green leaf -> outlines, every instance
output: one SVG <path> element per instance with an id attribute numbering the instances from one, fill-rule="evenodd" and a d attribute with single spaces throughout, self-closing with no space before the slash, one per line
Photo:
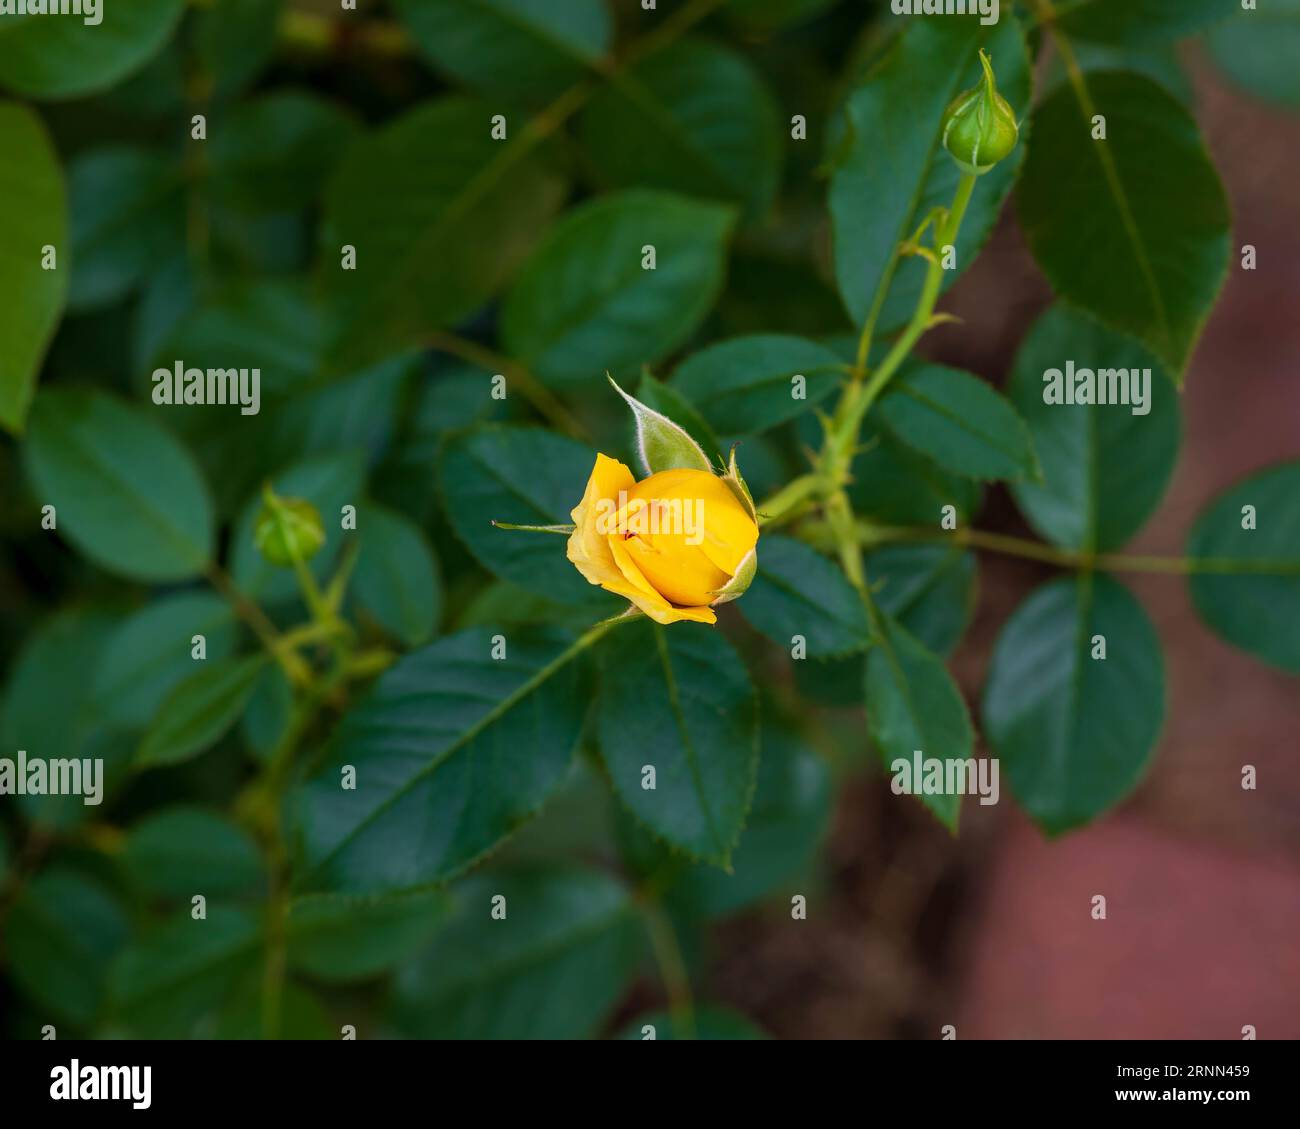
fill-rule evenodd
<path id="1" fill-rule="evenodd" d="M 1075 59 L 1083 72 L 1128 71 L 1144 75 L 1161 85 L 1182 104 L 1190 108 L 1194 107 L 1195 99 L 1191 80 L 1181 63 L 1177 46 L 1173 44 L 1165 46 L 1119 46 L 1089 43 L 1082 41 L 1073 45 Z M 1059 55 L 1055 53 L 1049 66 L 1044 86 L 1049 90 L 1069 81 L 1069 74 Z"/>
<path id="2" fill-rule="evenodd" d="M 99 21 L 92 23 L 73 14 L 13 16 L 0 17 L 0 83 L 28 97 L 51 99 L 72 98 L 106 89 L 140 68 L 164 45 L 171 35 L 184 8 L 184 0 L 132 0 L 128 3 L 103 3 L 96 5 Z"/>
<path id="3" fill-rule="evenodd" d="M 670 418 L 644 404 L 627 393 L 611 378 L 610 382 L 632 411 L 635 423 L 637 451 L 646 474 L 651 475 L 667 470 L 683 468 L 711 472 L 712 466 L 709 457 L 687 430 Z"/>
<path id="4" fill-rule="evenodd" d="M 620 998 L 645 949 L 631 894 L 613 878 L 601 872 L 567 869 L 486 874 L 471 879 L 455 888 L 456 916 L 422 956 L 402 969 L 395 981 L 393 1019 L 408 1037 L 427 1039 L 574 1039 L 590 1036 Z M 500 896 L 507 917 L 493 920 L 494 898 Z"/>
<path id="5" fill-rule="evenodd" d="M 263 868 L 258 848 L 246 832 L 224 816 L 198 807 L 173 806 L 152 814 L 131 828 L 121 857 L 129 875 L 139 887 L 154 896 L 188 901 L 197 894 L 212 899 L 258 892 L 263 887 Z"/>
<path id="6" fill-rule="evenodd" d="M 962 524 L 974 517 L 980 506 L 982 491 L 979 481 L 950 473 L 904 445 L 878 421 L 869 416 L 862 432 L 862 452 L 854 461 L 849 493 L 858 514 L 886 525 L 939 527 L 945 506 L 953 505 Z"/>
<path id="7" fill-rule="evenodd" d="M 345 537 L 356 535 L 341 528 L 341 511 L 344 504 L 360 505 L 364 489 L 364 464 L 359 452 L 345 452 L 308 459 L 272 478 L 272 487 L 277 496 L 306 499 L 322 514 L 327 539 L 325 548 L 314 557 L 308 566 L 320 584 L 325 582 Z M 247 504 L 236 526 L 231 553 L 232 573 L 237 586 L 247 595 L 265 603 L 280 603 L 298 599 L 299 589 L 293 569 L 282 569 L 265 560 L 256 547 L 253 534 L 256 517 L 262 506 L 260 491 Z"/>
<path id="8" fill-rule="evenodd" d="M 879 302 L 879 332 L 904 325 L 917 305 L 928 266 L 917 257 L 895 260 L 898 246 L 913 235 L 933 208 L 950 206 L 962 172 L 940 145 L 941 122 L 949 102 L 980 79 L 979 49 L 987 50 L 996 69 L 998 89 L 1020 116 L 1029 110 L 1031 82 L 1029 60 L 1019 23 L 1005 10 L 998 24 L 988 27 L 973 19 L 913 19 L 893 47 L 851 95 L 847 108 L 850 136 L 830 186 L 836 276 L 844 303 L 854 323 L 861 326 Z M 991 231 L 1023 161 L 1024 137 L 1013 154 L 979 180 L 956 243 L 957 269 L 943 272 L 945 290 L 971 264 Z"/>
<path id="9" fill-rule="evenodd" d="M 64 180 L 57 155 L 41 121 L 31 110 L 13 103 L 0 103 L 0 148 L 6 155 L 7 172 L 0 182 L 0 280 L 8 297 L 0 309 L 0 426 L 18 435 L 23 429 L 43 359 L 61 315 L 67 290 L 68 213 Z M 60 269 L 46 271 L 41 264 L 45 246 L 52 246 L 63 259 Z"/>
<path id="10" fill-rule="evenodd" d="M 38 501 L 55 507 L 59 532 L 99 566 L 132 579 L 151 581 L 181 580 L 199 574 L 213 557 L 213 507 L 206 486 L 187 451 L 144 412 L 99 392 L 54 387 L 43 392 L 34 404 L 24 458 Z"/>
<path id="11" fill-rule="evenodd" d="M 230 405 L 188 405 L 181 411 L 165 408 L 170 425 L 183 434 L 210 473 L 223 515 L 232 512 L 252 494 L 259 494 L 265 479 L 313 454 L 338 456 L 338 451 L 363 450 L 377 455 L 394 436 L 399 400 L 418 360 L 414 354 L 401 354 L 362 371 L 325 375 L 324 352 L 329 325 L 327 314 L 303 278 L 243 280 L 216 288 L 160 335 L 161 346 L 143 364 L 158 364 L 170 371 L 179 358 L 187 367 L 260 370 L 260 412 L 251 416 Z M 342 500 L 356 503 L 355 494 Z"/>
<path id="12" fill-rule="evenodd" d="M 638 397 L 642 403 L 681 426 L 702 449 L 712 465 L 725 463 L 722 452 L 722 446 L 711 426 L 679 390 L 654 378 L 648 371 L 642 374 L 638 390 Z"/>
<path id="13" fill-rule="evenodd" d="M 71 223 L 71 280 L 67 303 L 74 312 L 102 308 L 126 296 L 141 284 L 149 270 L 184 249 L 186 204 L 177 163 L 162 152 L 131 147 L 96 149 L 77 157 L 68 168 Z"/>
<path id="14" fill-rule="evenodd" d="M 143 606 L 117 629 L 109 641 L 92 680 L 92 693 L 96 708 L 105 721 L 132 728 L 145 727 L 168 694 L 194 667 L 192 652 L 194 634 L 204 635 L 208 660 L 225 659 L 234 653 L 238 637 L 236 619 L 232 608 L 224 599 L 207 592 L 180 592 Z"/>
<path id="15" fill-rule="evenodd" d="M 670 889 L 672 905 L 689 907 L 693 913 L 714 916 L 730 914 L 752 905 L 797 876 L 807 866 L 825 830 L 831 809 L 831 780 L 827 764 L 787 728 L 764 715 L 762 749 L 754 800 L 739 844 L 734 853 L 730 873 L 705 865 L 692 865 Z"/>
<path id="16" fill-rule="evenodd" d="M 882 546 L 865 558 L 866 575 L 878 608 L 897 621 L 926 648 L 939 657 L 949 658 L 970 623 L 977 599 L 977 562 L 974 554 L 940 544 L 900 544 Z M 866 655 L 856 654 L 846 658 L 794 663 L 793 671 L 798 692 L 813 702 L 850 708 L 862 704 Z"/>
<path id="17" fill-rule="evenodd" d="M 645 621 L 620 628 L 602 644 L 602 681 L 597 707 L 598 738 L 613 788 L 638 819 L 662 839 L 696 857 L 727 867 L 739 838 L 753 795 L 758 764 L 758 713 L 755 692 L 744 665 L 726 640 L 711 627 L 678 623 L 669 630 Z M 647 790 L 643 785 L 645 765 L 655 769 L 655 788 Z"/>
<path id="18" fill-rule="evenodd" d="M 734 220 L 733 209 L 660 192 L 634 190 L 599 198 L 574 208 L 549 232 L 506 296 L 500 328 L 505 349 L 546 382 L 559 383 L 590 379 L 607 370 L 618 376 L 655 362 L 687 340 L 711 308 L 722 286 L 726 243 Z M 646 265 L 653 247 L 654 270 Z"/>
<path id="19" fill-rule="evenodd" d="M 1179 399 L 1165 367 L 1140 344 L 1103 327 L 1085 315 L 1058 304 L 1041 317 L 1023 342 L 1008 386 L 1009 397 L 1027 423 L 1042 466 L 1044 484 L 1015 483 L 1011 488 L 1018 504 L 1041 535 L 1063 547 L 1083 551 L 1106 551 L 1125 544 L 1160 504 L 1176 463 L 1181 431 Z M 1130 374 L 1150 369 L 1147 414 L 1133 414 L 1142 405 L 1045 403 L 1045 375 L 1055 369 L 1068 378 L 1070 362 L 1077 371 L 1129 370 Z"/>
<path id="20" fill-rule="evenodd" d="M 129 945 L 117 958 L 109 974 L 109 994 L 112 1016 L 131 1036 L 142 1038 L 184 1038 L 196 1034 L 196 1025 L 230 997 L 238 985 L 258 968 L 261 959 L 262 933 L 260 916 L 248 910 L 209 902 L 206 919 L 193 920 L 188 909 Z"/>
<path id="21" fill-rule="evenodd" d="M 1268 663 L 1294 673 L 1300 673 L 1300 564 L 1300 463 L 1289 462 L 1255 474 L 1218 497 L 1200 516 L 1188 541 L 1188 557 L 1207 563 L 1189 577 L 1191 594 L 1198 613 L 1219 636 Z M 1250 516 L 1255 527 L 1243 528 Z"/>
<path id="22" fill-rule="evenodd" d="M 707 41 L 687 40 L 653 53 L 616 72 L 591 100 L 583 117 L 581 137 L 601 181 L 615 188 L 656 188 L 743 205 L 749 222 L 760 220 L 769 210 L 778 185 L 782 151 L 782 131 L 778 107 L 763 81 L 743 55 Z"/>
<path id="23" fill-rule="evenodd" d="M 965 372 L 938 365 L 923 363 L 912 366 L 895 380 L 877 408 L 885 424 L 902 442 L 950 471 L 980 479 L 1037 479 L 1041 473 L 1027 426 L 1007 400 L 985 382 Z"/>
<path id="24" fill-rule="evenodd" d="M 360 605 L 370 612 L 381 626 L 408 646 L 415 646 L 427 640 L 435 631 L 442 609 L 442 585 L 437 563 L 427 539 L 416 525 L 398 513 L 376 505 L 363 507 L 359 522 L 360 549 L 353 576 L 353 590 Z"/>
<path id="25" fill-rule="evenodd" d="M 254 973 L 245 977 L 242 985 L 222 1006 L 220 1012 L 210 1017 L 195 1032 L 195 1038 L 223 1040 L 259 1040 L 265 1037 L 264 981 L 260 974 Z M 323 1006 L 309 991 L 290 981 L 282 985 L 280 997 L 278 1038 L 288 1040 L 337 1040 L 340 1036 L 340 1026 L 332 1020 Z"/>
<path id="26" fill-rule="evenodd" d="M 452 903 L 445 892 L 425 890 L 398 896 L 315 894 L 297 898 L 291 903 L 286 929 L 290 966 L 322 981 L 342 983 L 373 977 L 414 954 L 443 926 Z"/>
<path id="27" fill-rule="evenodd" d="M 549 99 L 588 76 L 604 64 L 612 39 L 612 23 L 602 0 L 568 0 L 560 5 L 546 0 L 394 0 L 399 15 L 406 24 L 420 52 L 446 74 L 493 95 L 534 100 Z"/>
<path id="28" fill-rule="evenodd" d="M 129 921 L 113 897 L 100 884 L 71 870 L 56 867 L 35 877 L 19 892 L 8 914 L 5 933 L 8 967 L 15 983 L 41 1006 L 85 1029 L 93 1023 L 100 1012 L 109 963 L 129 935 Z"/>
<path id="29" fill-rule="evenodd" d="M 277 31 L 283 14 L 284 0 L 217 0 L 212 5 L 200 8 L 194 12 L 194 37 L 195 51 L 205 71 L 213 77 L 216 98 L 226 98 L 241 92 L 267 67 L 274 53 Z"/>
<path id="30" fill-rule="evenodd" d="M 313 203 L 358 131 L 353 115 L 320 97 L 296 91 L 279 91 L 240 103 L 225 119 L 214 124 L 211 142 L 212 188 L 217 199 L 227 206 L 251 212 L 289 211 Z"/>
<path id="31" fill-rule="evenodd" d="M 743 1014 L 712 1005 L 695 1007 L 689 1028 L 683 1028 L 670 1012 L 656 1012 L 641 1016 L 629 1023 L 618 1038 L 625 1041 L 643 1041 L 652 1038 L 645 1028 L 653 1028 L 653 1040 L 695 1039 L 713 1041 L 751 1041 L 767 1039 L 767 1035 Z"/>
<path id="32" fill-rule="evenodd" d="M 439 479 L 444 507 L 455 532 L 483 566 L 500 577 L 549 599 L 586 605 L 599 598 L 598 591 L 586 582 L 565 556 L 565 543 L 562 537 L 494 529 L 491 521 L 540 526 L 570 522 L 570 512 L 580 502 L 595 460 L 590 449 L 570 439 L 534 428 L 488 425 L 449 439 L 444 448 L 439 467 Z"/>
<path id="33" fill-rule="evenodd" d="M 776 335 L 756 335 L 737 338 L 705 348 L 684 361 L 674 372 L 672 387 L 690 399 L 722 434 L 743 435 L 764 431 L 810 410 L 842 384 L 846 367 L 836 354 L 822 345 L 796 337 Z M 795 377 L 805 378 L 796 384 Z"/>
<path id="34" fill-rule="evenodd" d="M 1165 677 L 1159 639 L 1141 606 L 1125 588 L 1104 574 L 1083 573 L 1042 586 L 1020 606 L 1005 626 L 996 644 L 984 695 L 983 716 L 987 734 L 1006 771 L 1011 788 L 1022 807 L 1047 833 L 1056 834 L 1086 823 L 1117 804 L 1134 789 L 1148 765 L 1162 725 L 1165 708 Z M 1098 635 L 1105 639 L 1105 659 L 1095 658 Z"/>
<path id="35" fill-rule="evenodd" d="M 974 735 L 966 703 L 943 662 L 891 617 L 881 616 L 881 631 L 867 657 L 865 683 L 868 729 L 888 768 L 899 758 L 911 764 L 915 750 L 923 753 L 923 764 L 932 761 L 964 760 L 973 756 Z M 957 793 L 917 796 L 950 831 L 956 832 L 961 799 Z"/>
<path id="36" fill-rule="evenodd" d="M 90 678 L 66 678 L 66 671 L 97 671 L 109 639 L 120 622 L 117 617 L 83 609 L 67 609 L 48 620 L 28 635 L 11 668 L 0 712 L 0 746 L 11 751 L 23 749 L 34 759 L 104 757 L 104 786 L 106 795 L 123 771 L 132 751 L 129 744 L 107 738 L 103 718 L 91 696 Z M 30 821 L 63 828 L 96 815 L 96 805 L 86 805 L 82 795 L 26 795 L 16 801 Z"/>
<path id="37" fill-rule="evenodd" d="M 1235 9 L 1240 7 L 1239 0 L 1180 0 L 1177 4 L 1164 0 L 1083 0 L 1070 6 L 1062 4 L 1055 22 L 1066 35 L 1103 43 L 1149 46 L 1197 33 L 1223 20 Z"/>
<path id="38" fill-rule="evenodd" d="M 354 145 L 328 187 L 325 206 L 324 278 L 337 306 L 331 357 L 337 370 L 361 367 L 473 313 L 511 277 L 561 203 L 565 188 L 560 178 L 519 135 L 524 125 L 520 119 L 510 142 L 491 138 L 491 118 L 501 107 L 460 97 L 449 97 L 426 103 Z M 356 247 L 355 270 L 342 269 L 342 247 Z"/>
<path id="39" fill-rule="evenodd" d="M 1232 82 L 1258 97 L 1288 107 L 1300 107 L 1300 71 L 1294 63 L 1300 55 L 1300 0 L 1270 0 L 1254 10 L 1235 9 L 1233 17 L 1213 28 L 1207 38 L 1208 47 L 1215 62 Z"/>
<path id="40" fill-rule="evenodd" d="M 293 686 L 281 667 L 277 664 L 267 666 L 255 685 L 240 723 L 240 730 L 246 744 L 263 762 L 268 761 L 287 730 L 292 716 L 294 700 Z"/>
<path id="41" fill-rule="evenodd" d="M 173 689 L 163 702 L 137 753 L 136 762 L 141 768 L 174 763 L 190 759 L 209 748 L 231 728 L 241 715 L 267 660 L 263 655 L 253 657 L 204 662 Z"/>
<path id="42" fill-rule="evenodd" d="M 185 256 L 173 256 L 170 261 L 157 265 L 145 282 L 134 311 L 131 328 L 132 341 L 130 362 L 133 369 L 143 373 L 160 354 L 160 348 L 177 325 L 197 304 L 199 283 L 191 264 Z"/>
<path id="43" fill-rule="evenodd" d="M 313 300 L 308 279 L 290 278 L 236 280 L 207 293 L 202 301 L 181 310 L 146 360 L 171 367 L 179 357 L 187 367 L 258 368 L 262 375 L 262 394 L 265 399 L 303 391 L 310 387 L 321 366 L 327 313 Z M 210 409 L 204 405 L 188 405 L 190 414 L 178 422 L 181 427 L 193 415 L 203 416 Z M 229 406 L 219 405 L 211 410 L 229 416 Z M 247 416 L 239 421 L 245 429 L 257 421 Z"/>
<path id="44" fill-rule="evenodd" d="M 834 657 L 864 650 L 870 642 L 870 626 L 861 599 L 837 566 L 819 553 L 793 538 L 770 534 L 761 539 L 757 573 L 743 599 L 736 604 L 749 623 L 783 649 L 792 648 L 795 635 L 803 637 L 806 655 L 813 658 Z"/>
<path id="45" fill-rule="evenodd" d="M 302 886 L 369 893 L 449 880 L 489 852 L 539 809 L 567 774 L 583 727 L 587 703 L 586 677 L 565 635 L 549 630 L 511 632 L 500 651 L 489 629 L 474 629 L 441 639 L 401 660 L 378 680 L 367 698 L 340 723 L 319 773 L 299 790 L 296 804 L 303 855 Z M 355 768 L 355 788 L 345 788 L 344 766 Z"/>
<path id="46" fill-rule="evenodd" d="M 478 626 L 487 626 L 499 630 L 512 627 L 540 624 L 569 627 L 578 631 L 590 625 L 593 610 L 590 605 L 561 604 L 529 592 L 505 581 L 493 581 L 476 594 L 470 601 L 460 607 L 452 622 L 455 630 Z"/>
<path id="47" fill-rule="evenodd" d="M 1193 119 L 1177 100 L 1152 80 L 1135 74 L 1103 73 L 1085 76 L 1086 111 L 1071 88 L 1058 88 L 1035 110 L 1034 135 L 1018 196 L 1019 218 L 1032 252 L 1058 294 L 1115 329 L 1140 337 L 1180 380 L 1226 276 L 1230 249 L 1230 215 L 1223 188 Z M 1092 118 L 1099 113 L 1106 118 L 1107 140 L 1094 141 Z"/>
<path id="48" fill-rule="evenodd" d="M 925 647 L 939 656 L 949 656 L 966 630 L 976 606 L 977 561 L 974 554 L 942 545 L 887 545 L 869 554 L 865 561 L 866 574 L 877 604 L 884 612 L 899 622 Z"/>

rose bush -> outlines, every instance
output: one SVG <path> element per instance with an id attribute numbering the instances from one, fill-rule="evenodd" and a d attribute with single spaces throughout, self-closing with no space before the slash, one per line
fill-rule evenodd
<path id="1" fill-rule="evenodd" d="M 1192 525 L 1185 552 L 1135 558 L 1124 550 L 1160 504 L 1180 448 L 1180 389 L 1227 272 L 1247 263 L 1173 43 L 1184 39 L 1262 97 L 1297 102 L 1283 37 L 1222 0 L 1003 3 L 1001 17 L 902 17 L 856 0 L 692 0 L 650 8 L 630 1 L 393 0 L 350 11 L 308 2 L 106 3 L 102 30 L 47 17 L 0 23 L 0 283 L 0 482 L 4 482 L 0 756 L 102 763 L 103 804 L 34 790 L 0 795 L 4 1026 L 15 1036 L 274 1036 L 551 1037 L 757 1033 L 753 1022 L 708 1004 L 707 956 L 717 922 L 761 903 L 795 923 L 833 883 L 818 847 L 846 782 L 878 778 L 880 798 L 948 837 L 977 799 L 947 784 L 977 760 L 1002 767 L 1003 795 L 1050 835 L 1088 825 L 1128 799 L 1156 757 L 1168 697 L 1159 635 L 1122 577 L 1134 570 L 1184 579 L 1209 629 L 1277 670 L 1300 673 L 1300 464 L 1290 461 L 1228 484 Z M 984 344 L 1020 322 L 955 324 L 945 300 L 1006 215 L 1057 298 L 1029 327 L 1004 373 L 937 363 L 932 342 L 996 369 Z M 1056 571 L 1001 624 L 976 711 L 948 668 L 976 607 L 981 553 L 1021 555 Z M 881 782 L 899 762 L 939 787 L 900 795 Z M 1100 402 L 1098 388 L 1139 392 L 1132 404 Z"/>

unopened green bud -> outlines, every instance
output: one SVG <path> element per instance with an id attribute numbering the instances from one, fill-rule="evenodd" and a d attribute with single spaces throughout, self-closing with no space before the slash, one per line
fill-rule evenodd
<path id="1" fill-rule="evenodd" d="M 282 498 L 274 494 L 268 486 L 264 492 L 264 503 L 256 518 L 254 529 L 255 545 L 263 557 L 272 564 L 283 567 L 291 567 L 295 560 L 309 561 L 321 548 L 326 540 L 321 516 L 315 506 L 305 499 L 295 498 Z"/>
<path id="2" fill-rule="evenodd" d="M 964 171 L 976 175 L 984 174 L 1013 151 L 1018 141 L 1018 126 L 1013 109 L 997 92 L 994 74 L 989 57 L 982 49 L 979 56 L 984 70 L 984 81 L 960 95 L 950 104 L 944 115 L 942 137 L 944 147 Z"/>

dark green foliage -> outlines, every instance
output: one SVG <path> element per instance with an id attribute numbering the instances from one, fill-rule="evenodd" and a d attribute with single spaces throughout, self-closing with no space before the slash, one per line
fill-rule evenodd
<path id="1" fill-rule="evenodd" d="M 395 0 L 348 9 L 265 0 L 105 0 L 99 28 L 70 17 L 0 17 L 0 686 L 0 972 L 6 1034 L 107 1037 L 496 1038 L 763 1038 L 767 1024 L 711 1001 L 709 956 L 720 918 L 761 912 L 778 924 L 828 877 L 824 840 L 841 783 L 870 774 L 884 803 L 927 806 L 926 832 L 958 834 L 961 794 L 887 794 L 896 761 L 999 758 L 1004 795 L 1050 835 L 1080 827 L 1123 804 L 1154 760 L 1167 706 L 1160 638 L 1118 575 L 1133 561 L 1118 555 L 1158 509 L 1180 454 L 1179 385 L 1233 258 L 1228 209 L 1175 48 L 1179 37 L 1207 32 L 1210 56 L 1257 96 L 1295 106 L 1299 7 L 1277 0 L 1264 24 L 1212 0 L 1081 0 L 1059 22 L 1078 50 L 1040 67 L 1050 31 L 1007 2 L 996 27 L 954 17 L 904 20 L 861 0 L 699 0 L 650 8 L 604 0 Z M 570 563 L 611 544 L 569 531 L 600 453 L 641 475 L 636 430 L 606 374 L 643 404 L 658 466 L 736 468 L 726 498 L 747 523 L 742 477 L 762 522 L 751 584 L 715 625 L 649 622 Z M 1192 602 L 1216 635 L 1282 672 L 1300 673 L 1300 465 L 1290 461 L 1243 478 L 1203 509 L 1182 558 L 1139 567 L 1187 574 Z M 997 226 L 1015 221 L 1058 300 L 1025 333 L 1005 374 L 989 361 L 1019 318 L 944 327 L 933 304 L 970 268 Z M 982 49 L 1017 120 L 1019 145 L 971 185 L 943 149 L 943 111 L 981 76 Z M 973 618 L 983 549 L 1006 549 L 1058 568 L 1004 622 L 987 672 L 949 664 Z M 1044 373 L 1067 366 L 1151 372 L 1149 409 L 1045 401 Z M 10 794 L 18 759 L 100 765 L 94 795 Z M 256 533 L 270 490 L 283 512 L 320 516 L 310 555 Z M 977 310 L 1001 310 L 996 262 L 963 283 L 994 289 Z M 1013 501 L 1043 543 L 1019 539 Z"/>

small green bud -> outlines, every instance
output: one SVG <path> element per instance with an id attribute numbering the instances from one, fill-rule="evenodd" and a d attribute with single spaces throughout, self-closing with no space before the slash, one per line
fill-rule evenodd
<path id="1" fill-rule="evenodd" d="M 268 485 L 264 491 L 264 503 L 256 518 L 254 529 L 255 545 L 263 557 L 272 564 L 283 567 L 291 567 L 295 560 L 309 561 L 321 548 L 326 540 L 321 516 L 315 506 L 305 499 L 295 498 L 281 498 L 274 494 Z"/>
<path id="2" fill-rule="evenodd" d="M 984 174 L 1013 151 L 1018 142 L 1018 126 L 1013 109 L 997 92 L 994 74 L 989 57 L 981 48 L 980 58 L 984 71 L 983 82 L 960 95 L 949 105 L 944 116 L 942 134 L 944 147 L 964 171 L 976 175 Z"/>

